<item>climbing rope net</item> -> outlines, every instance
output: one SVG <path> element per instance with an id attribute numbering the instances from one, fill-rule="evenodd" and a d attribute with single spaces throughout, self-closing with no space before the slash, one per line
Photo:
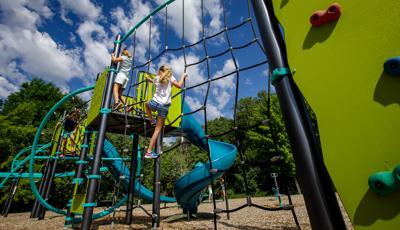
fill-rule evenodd
<path id="1" fill-rule="evenodd" d="M 177 115 L 166 124 L 165 131 L 178 126 L 185 116 L 195 116 L 198 121 L 203 121 L 202 126 L 206 135 L 201 138 L 208 144 L 209 140 L 233 133 L 238 152 L 242 176 L 247 197 L 247 201 L 244 205 L 231 210 L 223 210 L 217 209 L 215 199 L 213 199 L 214 213 L 214 225 L 216 229 L 216 214 L 222 212 L 233 212 L 248 206 L 252 206 L 267 210 L 282 210 L 282 208 L 271 208 L 255 204 L 251 200 L 251 193 L 248 183 L 246 172 L 246 161 L 240 141 L 240 133 L 267 123 L 272 128 L 270 116 L 270 98 L 268 98 L 268 113 L 269 119 L 259 122 L 250 122 L 245 126 L 238 123 L 237 118 L 238 104 L 241 94 L 245 96 L 251 95 L 246 90 L 249 84 L 255 84 L 268 86 L 268 97 L 271 91 L 267 72 L 268 66 L 264 48 L 260 43 L 252 14 L 250 0 L 236 1 L 212 0 L 190 1 L 178 0 L 174 1 L 170 0 L 163 4 L 143 19 L 117 43 L 126 42 L 128 37 L 133 36 L 131 46 L 133 59 L 131 68 L 129 86 L 125 93 L 126 98 L 133 98 L 126 101 L 125 108 L 134 107 L 133 112 L 119 109 L 113 112 L 124 112 L 124 129 L 122 137 L 122 158 L 127 157 L 130 143 L 127 139 L 131 133 L 131 128 L 136 126 L 129 117 L 134 116 L 142 118 L 143 136 L 146 140 L 152 129 L 146 125 L 147 118 L 144 111 L 144 103 L 151 97 L 152 91 L 147 81 L 143 77 L 143 73 L 150 74 L 156 74 L 156 67 L 162 64 L 169 64 L 176 74 L 179 71 L 188 73 L 189 77 L 181 90 L 173 94 L 172 98 L 181 97 L 181 113 Z M 232 118 L 232 126 L 218 134 L 210 134 L 207 122 L 222 115 Z M 214 191 L 214 184 L 218 171 L 214 169 L 210 149 L 206 147 L 210 168 L 210 182 Z M 112 198 L 113 210 L 126 200 L 126 196 L 117 202 L 116 198 L 120 192 L 120 182 L 116 180 Z M 162 153 L 166 154 L 171 151 L 186 143 L 184 132 L 181 128 L 180 137 L 174 146 L 163 149 Z M 227 8 L 232 7 L 233 3 L 237 9 L 242 9 L 240 16 L 237 12 L 228 12 Z M 272 137 L 276 154 L 278 154 L 274 133 L 272 129 Z M 190 111 L 183 109 L 185 103 L 189 105 Z M 232 109 L 232 113 L 226 112 L 229 105 Z M 111 213 L 105 210 L 100 216 Z M 189 20 L 197 15 L 199 20 Z M 126 178 L 130 175 L 119 175 Z M 142 171 L 144 167 L 144 161 L 142 161 Z M 144 150 L 145 146 L 137 150 Z M 243 89 L 239 88 L 244 85 Z M 123 164 L 122 160 L 118 161 Z"/>
<path id="2" fill-rule="evenodd" d="M 236 1 L 232 3 L 223 0 L 217 1 L 200 1 L 199 6 L 201 27 L 198 41 L 190 38 L 186 20 L 192 16 L 187 12 L 191 6 L 185 7 L 186 1 L 178 1 L 165 6 L 158 16 L 149 17 L 141 32 L 137 30 L 132 31 L 133 35 L 132 47 L 133 59 L 130 84 L 126 94 L 138 99 L 124 106 L 128 107 L 140 104 L 142 109 L 135 110 L 133 113 L 146 119 L 143 109 L 145 104 L 149 99 L 148 94 L 152 93 L 147 81 L 140 77 L 141 71 L 156 75 L 156 67 L 167 63 L 180 71 L 187 72 L 189 76 L 183 89 L 172 95 L 172 99 L 179 96 L 182 98 L 182 113 L 173 118 L 166 126 L 166 130 L 186 116 L 196 116 L 198 120 L 203 120 L 202 124 L 205 134 L 203 138 L 208 145 L 209 139 L 216 138 L 233 133 L 235 144 L 238 148 L 239 158 L 247 199 L 246 204 L 232 210 L 216 209 L 215 195 L 213 191 L 214 221 L 216 226 L 216 212 L 234 212 L 248 206 L 252 206 L 266 210 L 275 211 L 283 208 L 271 208 L 252 203 L 246 172 L 246 162 L 240 142 L 240 132 L 267 124 L 271 129 L 275 154 L 279 154 L 276 144 L 276 138 L 271 123 L 271 102 L 270 95 L 271 89 L 269 78 L 262 74 L 268 67 L 264 49 L 259 40 L 252 15 L 250 1 Z M 237 116 L 240 85 L 247 82 L 249 73 L 262 84 L 263 80 L 257 79 L 257 75 L 265 78 L 264 85 L 268 85 L 268 103 L 267 120 L 259 122 L 250 122 L 245 126 L 238 124 Z M 208 121 L 214 119 L 213 111 L 216 107 L 213 103 L 221 98 L 233 107 L 231 117 L 233 121 L 229 129 L 216 134 L 209 134 Z M 207 27 L 207 23 L 212 23 L 213 19 L 207 18 L 210 9 L 204 4 L 212 2 L 214 7 L 220 9 L 221 23 L 219 30 L 213 30 Z M 227 4 L 244 4 L 244 13 L 233 25 L 229 21 L 229 17 L 233 12 L 227 12 Z M 210 182 L 213 186 L 218 170 L 214 169 L 210 149 L 207 148 L 210 170 Z M 177 144 L 161 151 L 165 154 L 188 142 L 184 137 L 184 133 L 181 129 L 181 137 Z M 163 30 L 163 44 L 161 50 L 154 47 L 155 33 L 159 34 Z M 170 24 L 170 20 L 176 18 L 177 11 L 174 7 L 181 11 L 180 22 L 181 31 L 176 32 L 177 25 L 176 21 Z M 219 86 L 227 84 L 231 91 L 225 91 Z M 147 51 L 143 51 L 144 42 L 147 34 Z M 214 68 L 222 65 L 230 67 L 220 70 Z M 183 109 L 185 103 L 189 104 L 190 111 Z M 174 27 L 176 34 L 170 34 L 170 27 Z M 125 127 L 130 127 L 127 119 Z M 244 57 L 246 52 L 251 55 Z M 176 40 L 171 41 L 170 36 Z M 294 214 L 297 226 L 297 219 Z M 162 23 L 157 23 L 158 19 Z M 177 35 L 181 35 L 179 40 Z M 129 132 L 125 128 L 125 133 Z"/>

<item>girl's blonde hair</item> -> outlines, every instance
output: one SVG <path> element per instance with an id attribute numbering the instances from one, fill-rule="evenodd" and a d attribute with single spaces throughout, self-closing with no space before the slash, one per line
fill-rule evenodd
<path id="1" fill-rule="evenodd" d="M 160 83 L 165 84 L 169 82 L 172 76 L 172 72 L 168 67 L 167 65 L 162 65 L 159 69 L 159 73 L 158 73 L 160 77 Z"/>

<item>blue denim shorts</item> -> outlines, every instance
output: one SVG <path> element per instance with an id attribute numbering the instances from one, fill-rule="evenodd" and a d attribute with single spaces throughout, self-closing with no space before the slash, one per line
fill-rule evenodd
<path id="1" fill-rule="evenodd" d="M 152 111 L 157 111 L 159 117 L 166 118 L 168 114 L 168 109 L 169 111 L 170 104 L 168 104 L 164 105 L 156 102 L 157 101 L 152 100 L 149 102 L 149 106 Z"/>

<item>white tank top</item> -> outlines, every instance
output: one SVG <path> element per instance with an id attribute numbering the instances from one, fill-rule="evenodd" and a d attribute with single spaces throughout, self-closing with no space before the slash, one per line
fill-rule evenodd
<path id="1" fill-rule="evenodd" d="M 160 82 L 160 77 L 158 76 L 156 76 L 153 81 L 154 86 L 156 87 L 154 97 L 153 95 L 153 100 L 160 104 L 166 105 L 171 103 L 171 93 L 172 81 L 176 81 L 176 79 L 172 75 L 169 82 L 164 84 Z"/>

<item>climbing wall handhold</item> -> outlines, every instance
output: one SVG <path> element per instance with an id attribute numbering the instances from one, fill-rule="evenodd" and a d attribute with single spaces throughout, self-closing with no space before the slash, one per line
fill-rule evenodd
<path id="1" fill-rule="evenodd" d="M 331 21 L 337 21 L 340 16 L 342 11 L 342 7 L 338 3 L 334 3 L 330 5 L 327 10 L 319 10 L 313 13 L 311 17 L 310 16 L 310 21 L 313 27 L 318 27 L 327 23 Z"/>
<path id="2" fill-rule="evenodd" d="M 388 59 L 384 64 L 384 69 L 385 73 L 390 74 L 388 75 L 399 76 L 400 74 L 400 56 L 399 56 Z"/>
<path id="3" fill-rule="evenodd" d="M 378 172 L 372 175 L 368 178 L 368 183 L 371 190 L 377 194 L 381 196 L 386 196 L 391 194 L 397 191 L 400 191 L 400 165 L 399 165 L 392 171 L 390 171 Z"/>

